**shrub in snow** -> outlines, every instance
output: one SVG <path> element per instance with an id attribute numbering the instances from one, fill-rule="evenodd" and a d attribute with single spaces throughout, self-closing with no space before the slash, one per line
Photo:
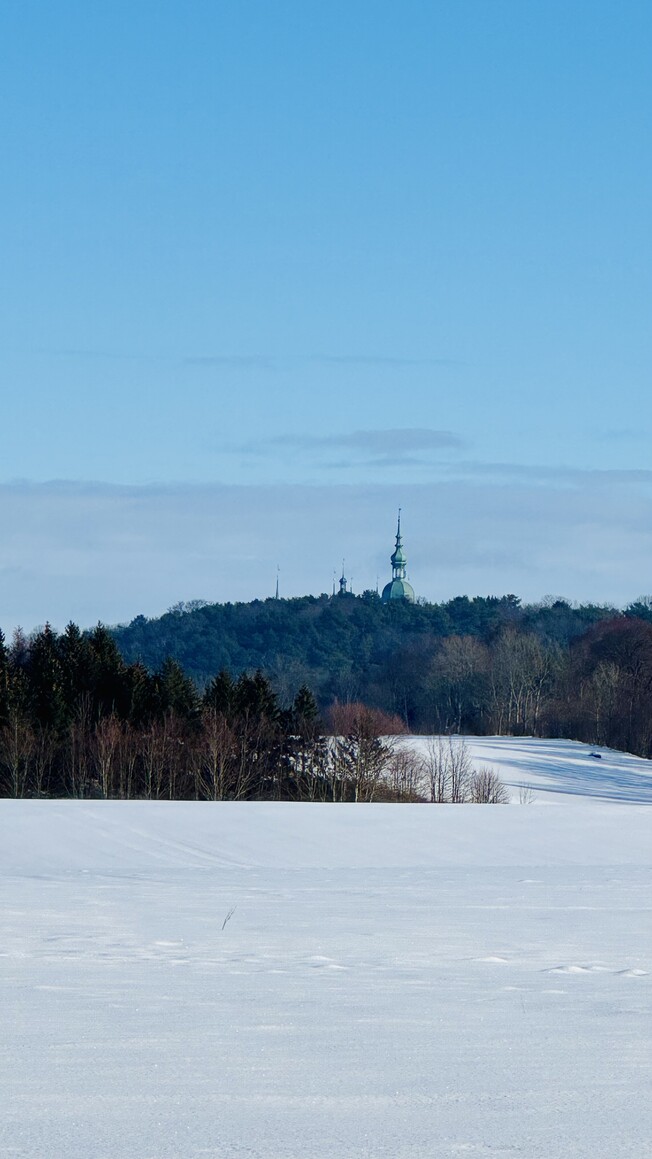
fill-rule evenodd
<path id="1" fill-rule="evenodd" d="M 472 774 L 469 786 L 469 800 L 473 803 L 499 804 L 509 802 L 510 796 L 507 788 L 498 775 L 490 767 L 484 766 Z"/>
<path id="2" fill-rule="evenodd" d="M 424 775 L 430 791 L 430 800 L 435 803 L 506 803 L 510 800 L 508 790 L 495 772 L 487 766 L 475 771 L 463 737 L 429 737 L 423 758 Z"/>

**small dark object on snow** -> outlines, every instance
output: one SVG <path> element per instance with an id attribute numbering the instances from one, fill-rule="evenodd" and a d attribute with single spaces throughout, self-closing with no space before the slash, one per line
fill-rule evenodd
<path id="1" fill-rule="evenodd" d="M 593 752 L 589 755 L 595 759 L 602 759 L 602 754 Z"/>

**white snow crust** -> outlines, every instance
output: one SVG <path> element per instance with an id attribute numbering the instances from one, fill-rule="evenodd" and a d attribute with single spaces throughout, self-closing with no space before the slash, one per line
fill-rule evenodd
<path id="1" fill-rule="evenodd" d="M 494 769 L 511 790 L 512 800 L 518 801 L 521 787 L 530 787 L 538 804 L 558 800 L 584 804 L 588 801 L 605 801 L 651 804 L 652 800 L 652 761 L 629 754 L 566 740 L 548 740 L 529 737 L 512 738 L 498 737 L 463 737 L 475 769 L 484 766 Z M 405 743 L 422 750 L 427 746 L 427 738 L 411 737 Z"/>
<path id="2" fill-rule="evenodd" d="M 641 1159 L 651 1154 L 652 812 L 648 761 L 565 742 L 481 738 L 469 742 L 479 763 L 493 763 L 513 786 L 533 784 L 535 804 L 499 806 L 212 804 L 158 802 L 0 801 L 0 980 L 2 995 L 0 1156 L 64 1159 L 501 1159 Z"/>

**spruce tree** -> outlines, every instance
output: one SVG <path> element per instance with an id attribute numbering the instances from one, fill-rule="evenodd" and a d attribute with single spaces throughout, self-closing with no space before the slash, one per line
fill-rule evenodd
<path id="1" fill-rule="evenodd" d="M 173 658 L 167 658 L 155 679 L 163 712 L 173 712 L 180 718 L 188 723 L 194 722 L 197 718 L 199 709 L 199 700 L 196 688 L 190 677 L 186 676 L 181 667 Z"/>
<path id="2" fill-rule="evenodd" d="M 213 709 L 217 712 L 229 717 L 233 707 L 235 696 L 235 684 L 228 670 L 222 669 L 208 684 L 204 693 L 203 700 L 204 707 Z"/>
<path id="3" fill-rule="evenodd" d="M 45 627 L 33 637 L 31 641 L 27 669 L 29 684 L 31 716 L 36 725 L 59 732 L 66 724 L 66 706 L 64 692 L 64 674 L 59 655 L 57 636 L 47 622 Z"/>

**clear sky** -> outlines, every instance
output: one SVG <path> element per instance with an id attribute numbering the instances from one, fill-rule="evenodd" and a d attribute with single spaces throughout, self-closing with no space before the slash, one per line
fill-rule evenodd
<path id="1" fill-rule="evenodd" d="M 179 598 L 247 598 L 272 592 L 279 561 L 285 594 L 326 590 L 344 554 L 360 589 L 386 578 L 397 504 L 403 504 L 412 582 L 426 598 L 513 590 L 532 600 L 547 593 L 624 602 L 652 588 L 651 344 L 652 260 L 652 6 L 645 0 L 330 0 L 111 0 L 21 0 L 0 11 L 0 382 L 2 422 L 0 470 L 0 624 L 111 620 L 158 612 Z"/>

